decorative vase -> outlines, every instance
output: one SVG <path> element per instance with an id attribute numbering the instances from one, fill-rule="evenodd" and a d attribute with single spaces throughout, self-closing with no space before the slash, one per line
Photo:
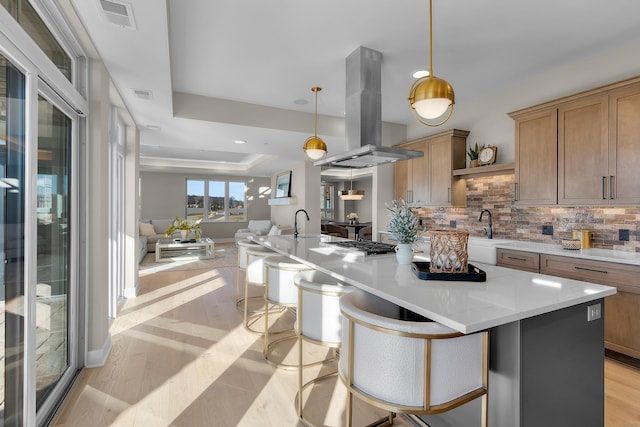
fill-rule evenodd
<path id="1" fill-rule="evenodd" d="M 188 231 L 189 230 L 180 230 L 180 232 L 181 240 L 185 240 L 187 239 Z"/>
<path id="2" fill-rule="evenodd" d="M 412 261 L 414 252 L 411 244 L 401 243 L 395 247 L 396 257 L 399 264 L 410 264 Z"/>
<path id="3" fill-rule="evenodd" d="M 470 160 L 470 168 L 478 167 L 478 160 L 476 159 L 474 160 Z"/>

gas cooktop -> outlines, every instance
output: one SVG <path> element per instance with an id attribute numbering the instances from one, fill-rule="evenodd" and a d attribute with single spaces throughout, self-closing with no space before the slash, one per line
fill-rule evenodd
<path id="1" fill-rule="evenodd" d="M 362 240 L 358 241 L 354 240 L 347 240 L 343 241 L 326 242 L 347 249 L 351 249 L 362 252 L 366 255 L 375 255 L 386 254 L 395 252 L 395 245 L 391 245 L 389 244 Z"/>

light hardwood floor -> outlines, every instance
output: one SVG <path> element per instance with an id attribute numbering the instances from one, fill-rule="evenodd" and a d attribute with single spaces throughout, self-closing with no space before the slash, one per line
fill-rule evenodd
<path id="1" fill-rule="evenodd" d="M 234 306 L 236 270 L 233 266 L 214 269 L 165 272 L 141 276 L 141 292 L 137 298 L 125 301 L 119 317 L 112 324 L 112 351 L 104 367 L 84 370 L 53 423 L 57 426 L 250 426 L 301 426 L 297 419 L 294 403 L 297 386 L 297 373 L 272 368 L 262 360 L 263 339 L 245 331 L 242 326 L 242 315 Z M 605 367 L 605 399 L 606 427 L 640 426 L 640 371 L 607 360 Z M 337 380 L 311 390 L 307 407 L 312 418 L 333 426 L 343 425 L 344 407 L 344 386 Z M 357 425 L 365 425 L 384 413 L 358 402 L 354 415 Z M 305 368 L 306 378 L 335 367 Z M 311 357 L 323 356 L 322 349 L 315 347 L 304 353 Z M 395 423 L 401 426 L 412 425 L 400 416 Z M 278 323 L 291 322 L 286 318 L 279 318 Z"/>

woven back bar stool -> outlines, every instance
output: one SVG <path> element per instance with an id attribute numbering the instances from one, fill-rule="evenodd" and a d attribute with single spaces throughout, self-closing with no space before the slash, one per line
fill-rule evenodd
<path id="1" fill-rule="evenodd" d="M 294 277 L 300 272 L 314 270 L 310 267 L 285 256 L 273 256 L 265 259 L 264 263 L 265 273 L 265 303 L 278 307 L 283 311 L 285 310 L 295 316 L 295 311 L 298 301 L 298 291 L 294 283 Z M 269 343 L 269 311 L 267 310 L 264 317 L 265 321 L 264 334 L 264 348 L 263 352 L 265 361 L 271 365 L 285 369 L 297 369 L 297 365 L 280 362 L 275 362 L 271 357 L 272 352 L 277 345 L 287 340 L 296 338 L 296 334 L 279 338 Z M 276 331 L 278 334 L 289 331 L 294 332 L 293 329 Z"/>
<path id="2" fill-rule="evenodd" d="M 298 393 L 296 397 L 296 403 L 299 419 L 306 425 L 311 426 L 315 425 L 304 416 L 304 391 L 307 387 L 337 375 L 337 371 L 315 378 L 303 384 L 303 342 L 306 341 L 333 349 L 333 358 L 327 360 L 335 360 L 336 352 L 341 347 L 341 330 L 342 326 L 339 299 L 356 288 L 343 283 L 327 274 L 314 270 L 298 273 L 293 280 L 298 289 L 297 329 L 298 333 Z"/>
<path id="3" fill-rule="evenodd" d="M 346 425 L 352 426 L 352 400 L 354 395 L 374 406 L 390 411 L 386 425 L 393 425 L 393 413 L 424 414 L 435 414 L 445 412 L 477 398 L 482 398 L 481 424 L 487 427 L 488 367 L 488 332 L 465 335 L 434 321 L 403 321 L 399 306 L 362 291 L 354 291 L 341 298 L 342 328 L 342 352 L 339 364 L 340 377 L 347 388 Z"/>
<path id="4" fill-rule="evenodd" d="M 244 298 L 244 328 L 250 332 L 262 335 L 265 331 L 256 329 L 253 326 L 260 318 L 264 316 L 269 309 L 269 305 L 265 302 L 262 308 L 250 315 L 248 307 L 248 303 L 251 298 L 249 292 L 249 286 L 256 286 L 264 288 L 266 284 L 264 262 L 266 258 L 273 256 L 278 257 L 277 253 L 261 246 L 257 248 L 246 248 L 246 255 L 245 283 Z M 264 300 L 264 293 L 258 297 Z"/>
<path id="5" fill-rule="evenodd" d="M 246 253 L 247 249 L 258 249 L 262 247 L 262 246 L 247 239 L 242 239 L 237 242 L 237 261 L 238 265 L 237 269 L 236 290 L 235 302 L 238 309 L 241 309 L 241 306 L 244 300 L 244 296 L 240 297 L 241 279 L 241 273 L 245 273 L 246 269 L 247 261 L 247 255 Z M 269 250 L 266 247 L 265 250 Z"/>

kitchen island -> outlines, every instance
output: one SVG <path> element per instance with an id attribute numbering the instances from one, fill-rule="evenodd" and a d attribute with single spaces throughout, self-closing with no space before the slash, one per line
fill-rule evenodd
<path id="1" fill-rule="evenodd" d="M 615 294 L 616 288 L 486 265 L 478 264 L 487 274 L 487 282 L 426 281 L 417 279 L 409 265 L 399 265 L 393 254 L 365 256 L 357 252 L 341 249 L 329 243 L 337 238 L 318 235 L 300 236 L 269 236 L 253 239 L 265 246 L 405 308 L 464 333 L 490 330 L 489 425 L 498 427 L 529 426 L 602 426 L 604 421 L 604 351 L 603 298 Z M 478 426 L 480 406 L 479 401 L 466 404 L 449 413 L 421 417 L 433 426 Z"/>

